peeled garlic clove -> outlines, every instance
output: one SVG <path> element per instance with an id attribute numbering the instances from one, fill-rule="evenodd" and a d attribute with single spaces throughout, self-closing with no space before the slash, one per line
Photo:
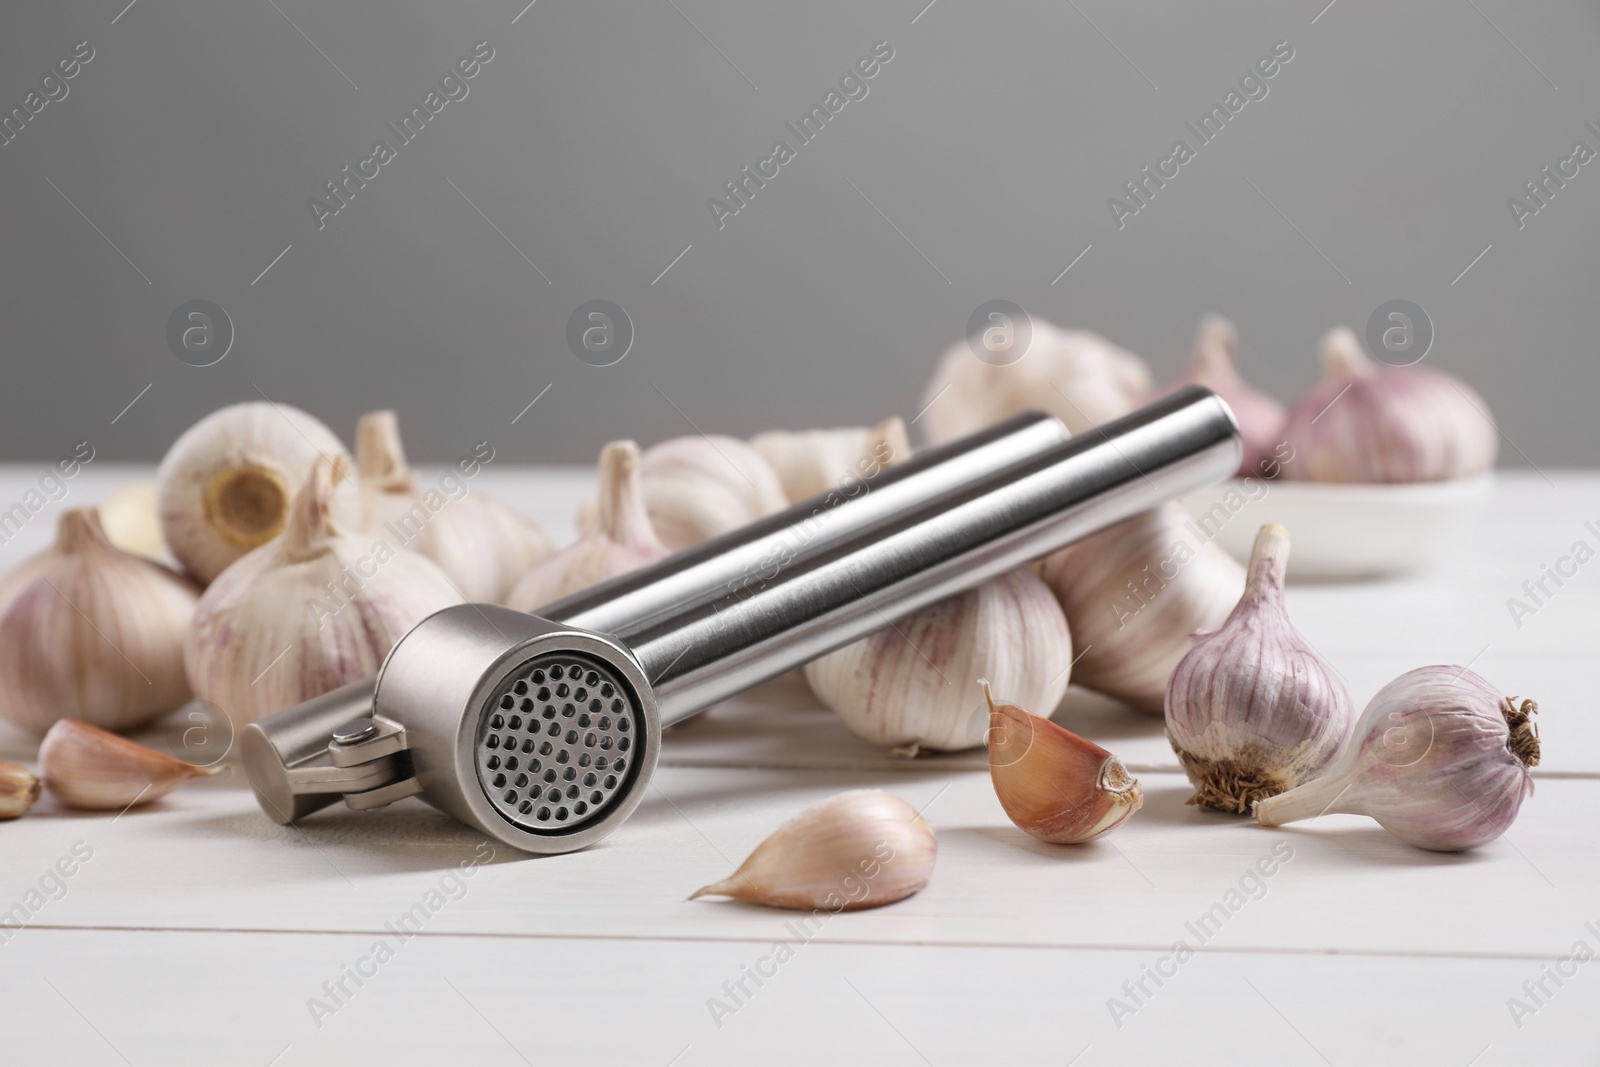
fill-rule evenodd
<path id="1" fill-rule="evenodd" d="M 923 398 L 925 431 L 934 445 L 948 442 L 1023 411 L 1038 409 L 1059 417 L 1074 434 L 1129 413 L 1150 393 L 1152 382 L 1148 368 L 1138 356 L 1089 331 L 1060 329 L 1044 319 L 1030 316 L 1031 340 L 1021 358 L 1001 367 L 978 359 L 965 338 L 945 352 L 929 382 Z"/>
<path id="2" fill-rule="evenodd" d="M 669 553 L 654 532 L 644 504 L 638 445 L 631 441 L 617 441 L 604 446 L 599 461 L 599 495 L 593 528 L 580 534 L 579 540 L 536 565 L 517 583 L 505 603 L 516 610 L 532 611 L 561 598 L 660 559 Z"/>
<path id="3" fill-rule="evenodd" d="M 643 499 L 652 528 L 670 552 L 686 548 L 783 509 L 788 503 L 778 478 L 764 458 L 743 440 L 721 435 L 674 438 L 653 446 L 643 453 L 640 470 Z"/>
<path id="4" fill-rule="evenodd" d="M 1240 375 L 1237 366 L 1237 330 L 1232 322 L 1220 316 L 1210 315 L 1202 319 L 1198 329 L 1191 361 L 1185 374 L 1167 393 L 1187 384 L 1202 385 L 1217 393 L 1230 407 L 1238 424 L 1243 445 L 1239 476 L 1275 476 L 1280 462 L 1277 450 L 1283 439 L 1288 410 L 1277 400 L 1247 383 Z"/>
<path id="5" fill-rule="evenodd" d="M 0 609 L 0 716 L 39 736 L 60 718 L 72 717 L 113 729 L 132 729 L 176 708 L 191 698 L 183 667 L 183 645 L 199 594 L 192 584 L 161 565 L 112 546 L 93 509 L 73 509 L 61 514 L 55 545 L 24 563 L 6 581 Z"/>
<path id="6" fill-rule="evenodd" d="M 179 437 L 163 459 L 157 474 L 160 517 L 164 539 L 174 558 L 203 583 L 209 583 L 231 563 L 279 535 L 287 522 L 292 496 L 306 480 L 312 465 L 319 457 L 348 457 L 344 446 L 324 424 L 304 411 L 282 404 L 247 402 L 224 408 L 204 418 Z M 340 513 L 347 526 L 355 517 L 353 485 L 341 492 Z"/>
<path id="7" fill-rule="evenodd" d="M 836 487 L 854 473 L 870 432 L 866 427 L 794 431 L 768 431 L 750 438 L 749 443 L 768 463 L 777 476 L 787 499 L 791 504 L 809 499 Z"/>
<path id="8" fill-rule="evenodd" d="M 1507 831 L 1534 785 L 1528 769 L 1539 763 L 1540 745 L 1531 717 L 1538 709 L 1534 701 L 1504 697 L 1482 677 L 1457 666 L 1435 665 L 1415 669 L 1387 684 L 1368 704 L 1355 728 L 1353 742 L 1324 775 L 1295 789 L 1258 802 L 1254 811 L 1261 826 L 1275 826 L 1332 812 L 1368 815 L 1390 832 L 1410 844 L 1435 851 L 1462 851 L 1490 842 Z"/>
<path id="9" fill-rule="evenodd" d="M 990 710 L 988 745 L 991 779 L 1003 809 L 1015 825 L 1036 838 L 1054 843 L 1081 843 L 1117 828 L 1142 806 L 1142 787 L 1118 759 L 1097 745 L 1017 705 L 996 703 L 987 680 L 982 681 L 984 694 Z"/>
<path id="10" fill-rule="evenodd" d="M 1245 593 L 1217 631 L 1195 635 L 1193 646 L 1173 671 L 1166 694 L 1167 735 L 1196 791 L 1189 803 L 1247 815 L 1255 802 L 1313 780 L 1337 757 L 1350 735 L 1353 714 L 1347 690 L 1335 673 L 1290 625 L 1282 593 L 1290 542 L 1286 528 L 1265 524 L 1254 541 Z"/>
<path id="11" fill-rule="evenodd" d="M 534 524 L 484 492 L 472 488 L 452 470 L 434 488 L 420 489 L 407 465 L 394 411 L 379 411 L 364 415 L 358 424 L 356 458 L 362 506 L 362 529 L 394 548 L 406 548 L 438 564 L 468 602 L 500 602 L 528 569 L 554 552 L 548 537 Z"/>
<path id="12" fill-rule="evenodd" d="M 69 807 L 87 810 L 122 810 L 136 803 L 148 803 L 171 792 L 190 780 L 215 774 L 220 768 L 201 768 L 87 724 L 65 718 L 53 725 L 41 744 L 39 759 L 42 779 L 53 794 Z"/>
<path id="13" fill-rule="evenodd" d="M 195 695 L 223 709 L 238 726 L 375 673 L 396 641 L 425 616 L 463 601 L 450 580 L 431 560 L 365 535 L 346 534 L 332 515 L 335 492 L 347 460 L 318 460 L 305 486 L 296 494 L 283 534 L 234 563 L 212 583 L 200 600 L 185 651 L 185 663 Z"/>
<path id="14" fill-rule="evenodd" d="M 1245 585 L 1243 568 L 1218 546 L 1187 510 L 1173 502 L 1118 524 L 1047 557 L 1040 572 L 1061 603 L 1079 651 L 1073 677 L 1076 683 L 1153 714 L 1162 713 L 1168 679 L 1197 631 L 1214 629 L 1228 614 Z"/>
<path id="15" fill-rule="evenodd" d="M 154 482 L 139 482 L 126 485 L 112 492 L 98 507 L 100 519 L 109 540 L 121 550 L 159 561 L 168 555 L 162 534 Z"/>
<path id="16" fill-rule="evenodd" d="M 15 819 L 26 813 L 41 794 L 41 781 L 28 769 L 16 764 L 0 761 L 0 820 Z"/>
<path id="17" fill-rule="evenodd" d="M 837 795 L 792 817 L 759 845 L 731 877 L 698 889 L 689 899 L 710 895 L 725 896 L 767 906 L 800 910 L 850 911 L 886 905 L 914 894 L 929 882 L 937 852 L 937 841 L 931 828 L 908 803 L 883 790 L 856 790 Z"/>
<path id="18" fill-rule="evenodd" d="M 1450 374 L 1425 366 L 1387 367 L 1372 361 L 1354 332 L 1341 327 L 1327 334 L 1322 343 L 1325 378 L 1292 407 L 1284 434 L 1294 456 L 1282 466 L 1285 479 L 1343 483 L 1417 483 L 1472 477 L 1492 468 L 1497 450 L 1497 434 L 1486 404 L 1474 390 Z"/>

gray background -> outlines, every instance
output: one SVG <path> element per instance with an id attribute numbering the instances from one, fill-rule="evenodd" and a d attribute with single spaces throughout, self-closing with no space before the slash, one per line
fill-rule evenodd
<path id="1" fill-rule="evenodd" d="M 501 0 L 315 3 L 311 0 L 76 0 L 8 6 L 0 21 L 0 103 L 8 110 L 80 39 L 98 55 L 0 156 L 4 389 L 0 391 L 0 460 L 47 459 L 89 438 L 102 458 L 156 460 L 180 430 L 217 405 L 262 395 L 306 407 L 347 437 L 362 410 L 397 407 L 414 459 L 448 459 L 484 437 L 514 461 L 588 461 L 605 439 L 857 422 L 915 412 L 933 361 L 981 301 L 1003 297 L 1060 323 L 1096 329 L 1145 356 L 1164 379 L 1179 370 L 1199 315 L 1223 311 L 1240 324 L 1246 374 L 1288 400 L 1314 379 L 1314 341 L 1339 322 L 1360 328 L 1377 304 L 1404 297 L 1428 310 L 1438 334 L 1430 359 L 1486 394 L 1505 431 L 1504 464 L 1572 467 L 1600 461 L 1594 326 L 1600 163 L 1591 164 L 1519 232 L 1505 200 L 1600 126 L 1600 14 L 1593 3 L 1261 3 L 974 3 L 969 0 L 752 4 L 723 0 L 595 2 Z M 484 38 L 496 51 L 464 101 L 453 103 L 320 233 L 306 202 Z M 1119 233 L 1105 203 L 1282 38 L 1296 55 L 1213 143 Z M 879 39 L 896 51 L 870 87 L 719 233 L 705 201 L 769 146 Z M 190 368 L 166 349 L 167 315 L 191 298 L 213 299 L 232 315 L 238 340 L 217 366 Z M 638 333 L 628 358 L 606 369 L 580 363 L 564 344 L 568 313 L 597 297 L 625 307 Z"/>

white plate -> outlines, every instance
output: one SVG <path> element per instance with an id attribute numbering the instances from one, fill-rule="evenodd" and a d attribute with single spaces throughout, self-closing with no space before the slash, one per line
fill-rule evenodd
<path id="1" fill-rule="evenodd" d="M 1242 561 L 1247 560 L 1256 532 L 1264 523 L 1277 523 L 1289 529 L 1292 545 L 1288 566 L 1288 578 L 1315 580 L 1387 577 L 1420 571 L 1439 561 L 1445 548 L 1480 514 L 1492 491 L 1493 476 L 1488 475 L 1446 482 L 1397 485 L 1355 485 L 1236 479 L 1185 495 L 1181 502 L 1195 514 L 1196 528 Z"/>

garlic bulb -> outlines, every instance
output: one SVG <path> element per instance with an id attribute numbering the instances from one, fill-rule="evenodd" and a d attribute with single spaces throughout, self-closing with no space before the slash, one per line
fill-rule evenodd
<path id="1" fill-rule="evenodd" d="M 1287 415 L 1287 409 L 1274 398 L 1248 384 L 1237 370 L 1237 330 L 1232 322 L 1220 316 L 1210 315 L 1202 319 L 1198 329 L 1191 361 L 1184 375 L 1167 393 L 1187 384 L 1203 385 L 1216 393 L 1229 405 L 1239 426 L 1243 447 L 1238 476 L 1277 476 L 1278 464 L 1275 449 L 1282 441 Z"/>
<path id="2" fill-rule="evenodd" d="M 982 745 L 989 713 L 970 686 L 979 676 L 992 679 L 996 688 L 1028 706 L 1054 710 L 1066 692 L 1072 661 L 1072 640 L 1062 610 L 1045 584 L 1029 570 L 1018 570 L 936 604 L 881 631 L 811 662 L 804 673 L 814 692 L 858 737 L 914 755 L 920 747 L 952 751 Z"/>
<path id="3" fill-rule="evenodd" d="M 1538 709 L 1534 701 L 1507 698 L 1479 676 L 1461 667 L 1437 665 L 1412 670 L 1386 685 L 1367 706 L 1355 728 L 1353 742 L 1320 778 L 1255 804 L 1255 813 L 1262 826 L 1275 826 L 1328 813 L 1368 814 L 1394 835 L 1415 846 L 1436 851 L 1462 851 L 1493 841 L 1508 829 L 1534 785 L 1528 769 L 1539 763 L 1540 745 L 1531 717 Z"/>
<path id="4" fill-rule="evenodd" d="M 247 402 L 220 409 L 195 424 L 174 443 L 160 465 L 157 476 L 160 517 L 164 541 L 176 560 L 204 584 L 210 582 L 231 563 L 281 533 L 287 520 L 291 500 L 319 456 L 346 456 L 345 447 L 331 431 L 314 417 L 293 407 L 265 402 Z M 355 505 L 352 485 L 342 494 L 341 509 Z M 341 511 L 344 520 L 355 516 Z"/>
<path id="5" fill-rule="evenodd" d="M 206 768 L 196 766 L 71 718 L 58 721 L 45 736 L 39 754 L 40 770 L 45 786 L 67 806 L 85 810 L 117 810 L 152 801 L 166 795 L 188 781 L 217 773 L 221 766 Z"/>
<path id="6" fill-rule="evenodd" d="M 1057 416 L 1076 434 L 1134 410 L 1150 392 L 1152 381 L 1147 367 L 1139 357 L 1090 331 L 1062 330 L 1041 318 L 1031 318 L 1032 339 L 1021 359 L 1001 367 L 978 359 L 965 339 L 950 348 L 941 359 L 923 395 L 925 431 L 933 444 L 945 443 L 1026 410 L 1039 409 Z"/>
<path id="7" fill-rule="evenodd" d="M 855 472 L 871 429 L 850 427 L 835 429 L 816 429 L 800 431 L 768 431 L 750 438 L 749 443 L 768 463 L 777 476 L 787 499 L 791 504 L 809 499 L 837 486 Z"/>
<path id="8" fill-rule="evenodd" d="M 1289 550 L 1288 532 L 1280 525 L 1264 525 L 1256 537 L 1249 563 L 1247 589 L 1225 622 L 1216 632 L 1200 634 L 1171 675 L 1166 694 L 1167 735 L 1195 791 L 1189 803 L 1247 815 L 1255 801 L 1289 790 L 1316 777 L 1336 758 L 1349 737 L 1353 716 L 1350 698 L 1340 679 L 1291 626 L 1284 602 L 1284 578 Z"/>
<path id="9" fill-rule="evenodd" d="M 380 411 L 367 414 L 358 423 L 356 456 L 362 504 L 362 529 L 396 547 L 411 550 L 433 561 L 452 580 L 463 597 L 470 602 L 500 602 L 529 567 L 553 554 L 551 542 L 538 527 L 483 491 L 474 491 L 453 471 L 441 478 L 438 487 L 421 490 L 407 465 L 394 411 Z"/>
<path id="10" fill-rule="evenodd" d="M 0 584 L 0 716 L 39 736 L 59 719 L 72 717 L 117 730 L 140 726 L 182 705 L 191 695 L 183 670 L 183 645 L 199 591 L 188 581 L 155 562 L 119 550 L 109 542 L 93 509 L 72 509 L 61 514 L 54 546 L 24 562 Z"/>
<path id="11" fill-rule="evenodd" d="M 606 444 L 599 457 L 599 493 L 593 528 L 582 532 L 578 540 L 530 569 L 506 600 L 507 606 L 528 612 L 601 582 L 633 570 L 664 557 L 669 552 L 656 535 L 645 509 L 640 471 L 640 452 L 635 442 L 623 440 Z"/>
<path id="12" fill-rule="evenodd" d="M 932 829 L 908 803 L 883 790 L 857 790 L 839 794 L 790 818 L 756 848 L 732 876 L 697 890 L 689 900 L 712 894 L 780 908 L 837 912 L 884 906 L 914 894 L 930 880 L 938 846 Z"/>
<path id="13" fill-rule="evenodd" d="M 980 682 L 990 711 L 988 746 L 991 779 L 1001 805 L 1014 824 L 1036 838 L 1054 843 L 1082 843 L 1118 827 L 1142 806 L 1142 787 L 1118 759 L 1102 748 L 1046 719 L 1015 705 L 996 703 L 986 679 Z"/>
<path id="14" fill-rule="evenodd" d="M 681 550 L 783 509 L 788 503 L 777 477 L 765 459 L 746 442 L 725 435 L 679 437 L 656 444 L 644 452 L 640 464 L 643 500 L 652 528 L 669 551 Z"/>
<path id="15" fill-rule="evenodd" d="M 162 534 L 154 482 L 138 482 L 123 486 L 109 494 L 98 506 L 99 518 L 108 538 L 115 546 L 127 552 L 153 559 L 162 559 L 168 555 Z"/>
<path id="16" fill-rule="evenodd" d="M 343 478 L 346 459 L 318 459 L 305 486 L 294 497 L 286 527 L 279 537 L 256 549 L 223 572 L 200 599 L 183 658 L 196 696 L 223 709 L 235 724 L 246 723 L 375 673 L 394 643 L 424 617 L 463 600 L 438 566 L 417 554 L 343 531 L 331 515 L 336 484 Z"/>
<path id="17" fill-rule="evenodd" d="M 1215 543 L 1180 504 L 1169 503 L 1129 519 L 1047 557 L 1040 573 L 1059 599 L 1079 649 L 1074 678 L 1078 684 L 1124 702 L 1139 710 L 1159 715 L 1163 708 L 1168 678 L 1189 647 L 1190 637 L 1197 631 L 1213 629 L 1226 617 L 1244 587 L 1244 569 Z"/>
<path id="18" fill-rule="evenodd" d="M 26 768 L 16 764 L 0 761 L 0 820 L 16 819 L 26 813 L 37 800 L 41 791 L 41 784 L 38 778 Z"/>
<path id="19" fill-rule="evenodd" d="M 1452 375 L 1422 366 L 1384 367 L 1369 358 L 1353 331 L 1340 327 L 1323 339 L 1324 379 L 1292 407 L 1284 434 L 1295 458 L 1283 467 L 1286 479 L 1344 483 L 1416 483 L 1473 477 L 1492 468 L 1497 450 L 1497 432 L 1480 395 Z"/>

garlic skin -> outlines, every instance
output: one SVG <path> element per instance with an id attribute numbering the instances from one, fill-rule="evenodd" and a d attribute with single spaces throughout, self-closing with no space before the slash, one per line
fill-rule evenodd
<path id="1" fill-rule="evenodd" d="M 1284 464 L 1283 476 L 1292 480 L 1356 484 L 1432 482 L 1473 477 L 1489 470 L 1494 465 L 1498 444 L 1497 432 L 1480 395 L 1451 374 L 1423 366 L 1389 367 L 1370 359 L 1354 332 L 1342 327 L 1327 334 L 1322 343 L 1324 378 L 1291 408 L 1284 437 L 1294 450 L 1294 462 Z"/>
<path id="2" fill-rule="evenodd" d="M 931 444 L 943 444 L 1024 411 L 1038 409 L 1059 417 L 1074 435 L 1128 413 L 1141 404 L 1152 388 L 1151 374 L 1141 358 L 1090 331 L 1061 329 L 1041 318 L 1030 316 L 1032 335 L 1027 352 L 1015 362 L 1001 367 L 979 360 L 965 339 L 948 349 L 939 362 L 923 396 L 925 432 Z"/>
<path id="3" fill-rule="evenodd" d="M 789 503 L 781 484 L 766 460 L 745 441 L 723 435 L 676 437 L 650 447 L 641 455 L 640 472 L 644 503 L 652 528 L 669 551 L 679 551 L 783 509 Z"/>
<path id="4" fill-rule="evenodd" d="M 112 729 L 132 729 L 171 711 L 191 698 L 183 667 L 183 646 L 199 592 L 190 582 L 157 563 L 122 551 L 109 542 L 94 509 L 72 509 L 61 514 L 53 547 L 25 561 L 0 584 L 0 715 L 38 737 L 60 718 L 76 718 Z"/>
<path id="5" fill-rule="evenodd" d="M 230 564 L 278 535 L 287 521 L 291 498 L 306 479 L 313 464 L 320 456 L 348 458 L 344 445 L 323 423 L 301 410 L 282 404 L 247 402 L 222 408 L 196 423 L 171 446 L 157 471 L 158 501 L 163 539 L 176 560 L 203 584 L 210 582 Z M 340 516 L 347 526 L 354 517 L 354 486 L 341 493 Z"/>
<path id="6" fill-rule="evenodd" d="M 1117 828 L 1142 806 L 1142 787 L 1119 760 L 1104 749 L 1054 723 L 1013 704 L 996 702 L 986 679 L 981 681 L 990 711 L 988 745 L 991 780 L 1003 809 L 1014 824 L 1034 837 L 1051 843 L 1080 844 Z"/>
<path id="7" fill-rule="evenodd" d="M 125 485 L 113 491 L 98 506 L 99 517 L 109 540 L 123 551 L 155 560 L 166 559 L 168 552 L 162 535 L 157 503 L 156 488 L 154 482 L 138 482 Z"/>
<path id="8" fill-rule="evenodd" d="M 612 442 L 603 448 L 599 460 L 599 494 L 593 528 L 581 533 L 578 540 L 530 569 L 506 600 L 507 607 L 531 612 L 554 601 L 653 562 L 670 553 L 657 536 L 645 508 L 640 469 L 641 458 L 638 446 L 630 440 Z"/>
<path id="9" fill-rule="evenodd" d="M 420 490 L 407 464 L 394 411 L 376 411 L 363 416 L 358 424 L 356 460 L 362 507 L 362 530 L 435 562 L 468 602 L 500 603 L 528 568 L 554 554 L 551 542 L 539 527 L 486 493 L 465 489 L 466 482 L 457 480 L 464 495 L 451 497 L 436 489 Z"/>
<path id="10" fill-rule="evenodd" d="M 1436 851 L 1464 851 L 1493 841 L 1508 829 L 1534 785 L 1528 769 L 1539 763 L 1540 745 L 1531 717 L 1538 709 L 1533 701 L 1505 697 L 1480 676 L 1457 666 L 1434 665 L 1411 670 L 1386 685 L 1367 706 L 1355 728 L 1353 742 L 1322 777 L 1254 805 L 1257 819 L 1262 826 L 1275 826 L 1328 813 L 1366 814 L 1409 845 Z"/>
<path id="11" fill-rule="evenodd" d="M 45 786 L 66 806 L 83 810 L 122 810 L 136 803 L 145 804 L 166 795 L 188 781 L 217 773 L 221 767 L 201 768 L 71 718 L 57 722 L 44 737 L 39 754 L 40 772 Z"/>
<path id="12" fill-rule="evenodd" d="M 1040 572 L 1060 602 L 1078 647 L 1074 681 L 1150 714 L 1162 714 L 1169 676 L 1188 650 L 1192 634 L 1217 627 L 1227 616 L 1245 586 L 1245 569 L 1199 529 L 1192 515 L 1179 504 L 1167 502 L 1048 556 Z"/>
<path id="13" fill-rule="evenodd" d="M 0 760 L 0 821 L 15 819 L 26 813 L 37 800 L 41 792 L 41 781 L 25 767 Z"/>
<path id="14" fill-rule="evenodd" d="M 1216 632 L 1200 634 L 1171 675 L 1166 694 L 1167 736 L 1195 790 L 1188 803 L 1247 815 L 1255 802 L 1296 787 L 1320 775 L 1348 742 L 1353 716 L 1350 695 L 1336 674 L 1290 625 L 1284 601 L 1284 579 L 1289 551 L 1288 531 L 1270 523 L 1259 530 L 1249 563 L 1247 588 L 1228 618 Z"/>
<path id="15" fill-rule="evenodd" d="M 715 894 L 772 907 L 800 910 L 852 911 L 887 905 L 911 896 L 929 882 L 938 845 L 933 831 L 912 806 L 883 790 L 866 789 L 844 792 L 793 816 L 762 842 L 730 877 L 696 890 L 688 900 Z"/>
<path id="16" fill-rule="evenodd" d="M 201 596 L 183 658 L 196 696 L 221 708 L 237 727 L 375 673 L 396 641 L 425 616 L 463 601 L 448 577 L 430 560 L 363 535 L 344 534 L 332 515 L 335 488 L 346 460 L 317 460 L 305 485 L 295 497 L 284 533 L 231 565 Z"/>
<path id="17" fill-rule="evenodd" d="M 814 692 L 858 737 L 911 756 L 922 747 L 953 752 L 983 744 L 988 715 L 970 684 L 980 676 L 992 679 L 996 688 L 1028 706 L 1054 710 L 1067 690 L 1072 660 L 1072 639 L 1065 616 L 1052 593 L 1038 577 L 1024 568 L 922 610 L 888 628 L 813 661 L 803 669 Z"/>
<path id="18" fill-rule="evenodd" d="M 768 431 L 749 438 L 749 443 L 767 462 L 777 476 L 788 501 L 792 504 L 807 500 L 835 488 L 852 474 L 872 431 L 865 427 L 792 431 Z"/>
<path id="19" fill-rule="evenodd" d="M 1167 395 L 1186 385 L 1197 384 L 1209 388 L 1228 404 L 1240 429 L 1243 451 L 1238 476 L 1276 476 L 1274 449 L 1281 442 L 1288 416 L 1287 408 L 1274 398 L 1250 385 L 1240 375 L 1237 365 L 1238 336 L 1235 324 L 1222 316 L 1208 315 L 1199 324 L 1191 360 L 1184 375 L 1162 395 Z"/>

